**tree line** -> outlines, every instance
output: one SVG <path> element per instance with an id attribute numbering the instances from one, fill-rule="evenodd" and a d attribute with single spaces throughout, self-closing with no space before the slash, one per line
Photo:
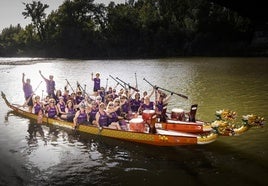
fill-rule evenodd
<path id="1" fill-rule="evenodd" d="M 248 55 L 251 41 L 253 36 L 254 26 L 250 19 L 240 16 L 238 13 L 207 0 L 129 0 L 122 4 L 116 4 L 112 1 L 107 5 L 94 3 L 94 0 L 65 0 L 61 6 L 56 10 L 47 15 L 45 11 L 49 6 L 38 1 L 34 1 L 31 3 L 24 3 L 25 7 L 23 14 L 24 18 L 31 19 L 31 23 L 23 28 L 19 25 L 13 26 L 3 29 L 0 35 L 0 56 L 23 56 L 46 57 L 83 58 L 144 58 L 190 56 L 243 56 Z"/>

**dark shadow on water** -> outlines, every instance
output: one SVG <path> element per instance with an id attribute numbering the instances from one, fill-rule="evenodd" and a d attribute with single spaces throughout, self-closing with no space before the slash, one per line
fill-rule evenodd
<path id="1" fill-rule="evenodd" d="M 267 163 L 259 160 L 251 154 L 236 148 L 225 142 L 223 137 L 211 144 L 173 147 L 158 147 L 119 140 L 95 135 L 87 134 L 73 130 L 51 125 L 44 125 L 35 124 L 35 121 L 30 120 L 28 129 L 29 139 L 37 139 L 39 140 L 46 139 L 48 144 L 52 144 L 51 142 L 56 141 L 61 142 L 60 138 L 64 138 L 71 144 L 81 143 L 84 146 L 82 150 L 87 154 L 86 158 L 79 160 L 75 157 L 70 157 L 69 162 L 64 162 L 50 169 L 51 175 L 45 177 L 40 180 L 37 177 L 33 184 L 39 182 L 39 185 L 48 185 L 52 183 L 59 183 L 56 185 L 70 185 L 74 184 L 83 185 L 167 185 L 179 185 L 208 185 L 266 185 L 267 181 L 263 179 L 268 176 L 266 172 L 267 168 Z M 17 115 L 11 112 L 7 114 L 7 119 L 12 114 Z M 92 155 L 99 154 L 95 160 Z M 94 166 L 88 163 L 95 162 Z M 44 175 L 43 171 L 37 174 Z M 62 146 L 56 146 L 59 150 Z M 233 137 L 234 142 L 236 137 Z"/>

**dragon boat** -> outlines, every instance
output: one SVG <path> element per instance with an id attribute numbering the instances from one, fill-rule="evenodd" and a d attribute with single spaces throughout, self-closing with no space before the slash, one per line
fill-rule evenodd
<path id="1" fill-rule="evenodd" d="M 170 114 L 162 113 L 166 115 L 164 117 L 160 117 L 160 122 L 156 123 L 156 128 L 158 128 L 167 130 L 171 130 L 187 132 L 194 133 L 204 133 L 211 132 L 213 129 L 209 123 L 200 120 L 196 120 L 195 116 L 196 114 L 198 105 L 196 104 L 192 104 L 189 112 L 185 112 L 183 109 L 177 108 L 173 108 Z"/>
<path id="2" fill-rule="evenodd" d="M 260 127 L 264 126 L 265 122 L 264 118 L 254 114 L 250 114 L 242 116 L 241 122 L 237 122 L 237 113 L 233 111 L 226 109 L 216 111 L 216 120 L 212 122 L 206 122 L 195 119 L 197 108 L 197 103 L 191 106 L 190 111 L 185 113 L 183 109 L 177 109 L 179 108 L 172 109 L 171 113 L 165 115 L 165 117 L 160 117 L 160 121 L 155 122 L 155 129 L 170 130 L 184 132 L 198 134 L 205 134 L 213 131 L 221 136 L 238 136 L 244 133 L 253 127 Z M 155 113 L 152 109 L 151 111 L 145 111 L 142 114 L 142 118 L 146 121 L 151 120 Z"/>
<path id="3" fill-rule="evenodd" d="M 169 146 L 192 145 L 197 145 L 208 144 L 213 142 L 218 138 L 218 134 L 211 132 L 204 134 L 196 134 L 183 132 L 175 131 L 160 129 L 156 129 L 156 133 L 151 133 L 148 131 L 140 131 L 134 130 L 129 127 L 131 129 L 125 130 L 120 130 L 105 128 L 101 128 L 91 125 L 80 125 L 76 128 L 73 127 L 73 123 L 61 120 L 50 118 L 43 116 L 42 119 L 42 123 L 49 124 L 71 129 L 90 134 L 113 138 L 121 140 L 157 146 Z M 5 94 L 1 91 L 1 95 L 5 102 L 7 106 L 13 110 L 17 114 L 24 117 L 37 120 L 39 115 L 34 114 L 15 104 L 11 104 L 7 99 Z"/>

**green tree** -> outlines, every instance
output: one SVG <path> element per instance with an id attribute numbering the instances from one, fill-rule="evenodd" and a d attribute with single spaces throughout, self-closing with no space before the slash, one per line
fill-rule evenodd
<path id="1" fill-rule="evenodd" d="M 29 17 L 30 17 L 35 28 L 39 37 L 40 41 L 44 41 L 45 37 L 44 39 L 45 32 L 44 27 L 44 22 L 46 18 L 45 9 L 47 9 L 49 6 L 46 4 L 44 4 L 39 1 L 34 1 L 31 3 L 23 3 L 25 6 L 24 12 L 22 12 L 22 16 L 23 15 L 25 19 Z"/>
<path id="2" fill-rule="evenodd" d="M 89 51 L 95 50 L 95 33 L 97 29 L 97 25 L 95 19 L 94 19 L 96 7 L 93 3 L 93 0 L 75 0 L 73 1 L 66 1 L 61 5 L 57 11 L 53 12 L 53 14 L 49 15 L 46 23 L 48 28 L 47 32 L 49 33 L 50 38 L 49 41 L 55 41 L 57 42 L 56 46 L 58 49 L 59 54 L 67 55 L 67 57 L 80 57 L 84 56 L 89 55 Z"/>
<path id="3" fill-rule="evenodd" d="M 0 47 L 2 51 L 1 52 L 3 56 L 8 55 L 8 56 L 17 55 L 21 49 L 22 48 L 24 47 L 24 43 L 22 39 L 21 38 L 21 34 L 23 31 L 23 30 L 19 24 L 16 26 L 9 25 L 11 26 L 3 29 L 1 34 L 0 37 Z"/>

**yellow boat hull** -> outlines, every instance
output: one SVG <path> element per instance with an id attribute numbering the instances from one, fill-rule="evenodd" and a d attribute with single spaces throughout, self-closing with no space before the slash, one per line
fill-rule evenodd
<path id="1" fill-rule="evenodd" d="M 204 136 L 175 131 L 163 130 L 157 130 L 157 134 L 152 134 L 143 132 L 139 132 L 119 130 L 104 128 L 101 129 L 95 126 L 91 125 L 79 125 L 79 127 L 75 129 L 73 127 L 73 123 L 65 121 L 44 117 L 43 116 L 42 122 L 46 124 L 56 125 L 62 127 L 71 129 L 86 133 L 91 134 L 108 137 L 122 140 L 145 144 L 153 145 L 158 146 L 174 146 L 187 145 L 208 144 L 213 142 L 217 139 L 218 135 L 213 133 L 209 133 L 208 135 L 202 135 Z M 7 106 L 11 108 L 14 112 L 22 116 L 32 119 L 37 120 L 37 115 L 33 114 L 17 106 L 10 104 L 3 92 L 1 92 L 2 97 L 4 100 Z"/>

